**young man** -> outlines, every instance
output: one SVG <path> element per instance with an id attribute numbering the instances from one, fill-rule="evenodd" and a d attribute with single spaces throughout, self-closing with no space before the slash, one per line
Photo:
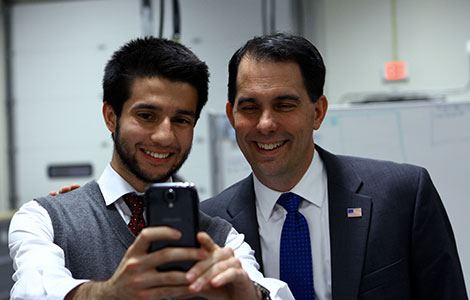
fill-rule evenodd
<path id="1" fill-rule="evenodd" d="M 417 166 L 359 158 L 333 155 L 314 144 L 313 131 L 319 129 L 326 113 L 328 104 L 323 91 L 325 69 L 322 58 L 316 48 L 304 38 L 285 34 L 256 37 L 249 41 L 232 56 L 229 66 L 229 88 L 226 113 L 235 131 L 238 144 L 254 173 L 213 198 L 202 202 L 201 209 L 210 215 L 219 216 L 230 222 L 239 232 L 244 233 L 266 275 L 287 281 L 296 299 L 339 300 L 368 299 L 418 299 L 468 299 L 452 229 L 441 201 L 426 170 Z"/>
<path id="2" fill-rule="evenodd" d="M 200 215 L 201 231 L 197 236 L 202 248 L 167 248 L 148 254 L 149 243 L 156 240 L 180 239 L 181 233 L 169 227 L 144 227 L 142 201 L 139 197 L 150 183 L 171 181 L 171 177 L 184 162 L 190 152 L 195 124 L 207 99 L 208 81 L 207 66 L 185 47 L 177 43 L 161 39 L 145 38 L 131 41 L 116 52 L 106 66 L 103 82 L 103 117 L 115 143 L 111 161 L 98 180 L 89 182 L 82 187 L 61 195 L 38 198 L 22 206 L 10 223 L 9 245 L 15 268 L 13 278 L 16 282 L 11 291 L 11 299 L 158 299 L 172 297 L 180 298 L 202 296 L 211 299 L 261 299 L 267 295 L 262 286 L 269 287 L 272 298 L 289 299 L 291 294 L 285 283 L 272 279 L 266 279 L 259 273 L 250 248 L 229 224 L 221 219 Z M 172 271 L 160 272 L 155 268 L 170 261 L 197 260 L 196 264 L 187 272 Z"/>

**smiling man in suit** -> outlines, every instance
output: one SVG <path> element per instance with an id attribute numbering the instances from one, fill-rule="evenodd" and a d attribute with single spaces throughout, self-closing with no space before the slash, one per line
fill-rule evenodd
<path id="1" fill-rule="evenodd" d="M 226 113 L 235 131 L 238 145 L 251 166 L 253 173 L 213 198 L 202 202 L 200 208 L 208 214 L 225 218 L 240 232 L 245 234 L 267 276 L 279 278 L 288 283 L 296 299 L 343 300 L 364 299 L 416 299 L 468 299 L 453 232 L 441 200 L 426 170 L 412 165 L 335 155 L 314 144 L 313 133 L 319 129 L 327 111 L 328 103 L 323 92 L 325 69 L 321 55 L 313 45 L 304 38 L 285 34 L 278 34 L 253 38 L 234 53 L 229 65 L 229 89 Z"/>

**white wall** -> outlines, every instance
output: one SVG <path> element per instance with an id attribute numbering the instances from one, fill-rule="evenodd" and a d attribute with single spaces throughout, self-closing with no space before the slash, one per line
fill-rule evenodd
<path id="1" fill-rule="evenodd" d="M 1 63 L 0 74 L 0 212 L 8 209 L 8 190 L 8 182 L 7 178 L 8 174 L 7 149 L 8 145 L 7 141 L 6 122 L 6 90 L 5 57 L 4 28 L 4 24 L 3 19 L 4 18 L 0 17 L 0 59 Z M 4 11 L 3 2 L 2 0 L 0 3 L 0 16 L 2 16 Z"/>
<path id="2" fill-rule="evenodd" d="M 330 102 L 335 103 L 341 102 L 347 93 L 406 91 L 422 91 L 434 94 L 444 89 L 463 87 L 468 82 L 470 73 L 469 60 L 466 51 L 466 43 L 470 38 L 470 2 L 466 0 L 396 0 L 396 8 L 398 51 L 399 59 L 407 62 L 410 77 L 404 82 L 384 82 L 382 75 L 384 63 L 392 59 L 391 15 L 390 10 L 392 0 L 387 1 L 365 0 L 315 0 L 309 2 L 311 16 L 307 21 L 306 34 L 319 48 L 324 57 L 327 68 L 326 91 Z M 453 98 L 469 98 L 469 93 L 463 95 L 454 95 Z"/>
<path id="3" fill-rule="evenodd" d="M 97 177 L 110 159 L 112 151 L 112 143 L 101 116 L 101 82 L 104 65 L 113 51 L 126 41 L 139 35 L 140 31 L 139 1 L 88 1 L 50 2 L 14 5 L 12 11 L 12 49 L 13 87 L 16 148 L 17 195 L 20 204 L 76 181 L 82 184 L 89 179 Z M 51 179 L 47 177 L 47 169 L 50 164 L 62 164 L 64 163 L 91 163 L 94 168 L 93 176 L 84 178 Z"/>

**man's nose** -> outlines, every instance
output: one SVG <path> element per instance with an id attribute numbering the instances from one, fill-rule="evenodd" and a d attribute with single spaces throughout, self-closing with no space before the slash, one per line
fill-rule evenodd
<path id="1" fill-rule="evenodd" d="M 264 110 L 261 114 L 259 119 L 258 121 L 257 128 L 260 133 L 264 134 L 268 134 L 276 130 L 277 128 L 277 120 L 276 122 L 275 116 L 272 111 L 268 110 Z"/>
<path id="2" fill-rule="evenodd" d="M 156 143 L 162 146 L 168 146 L 172 144 L 175 138 L 174 130 L 173 129 L 171 120 L 169 118 L 165 118 L 155 126 L 154 131 L 151 137 L 152 142 Z"/>

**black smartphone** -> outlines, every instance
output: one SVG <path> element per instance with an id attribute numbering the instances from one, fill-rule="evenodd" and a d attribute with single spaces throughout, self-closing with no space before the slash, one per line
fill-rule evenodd
<path id="1" fill-rule="evenodd" d="M 175 182 L 171 183 L 161 183 L 149 185 L 145 190 L 146 208 L 147 226 L 168 226 L 178 230 L 183 234 L 180 240 L 162 240 L 152 242 L 149 251 L 155 251 L 165 247 L 189 247 L 198 248 L 200 246 L 195 236 L 199 230 L 199 201 L 197 191 L 193 183 L 185 182 Z M 181 271 L 188 271 L 196 261 L 182 261 L 180 262 L 173 262 L 157 267 L 157 270 L 162 271 L 176 270 Z"/>

